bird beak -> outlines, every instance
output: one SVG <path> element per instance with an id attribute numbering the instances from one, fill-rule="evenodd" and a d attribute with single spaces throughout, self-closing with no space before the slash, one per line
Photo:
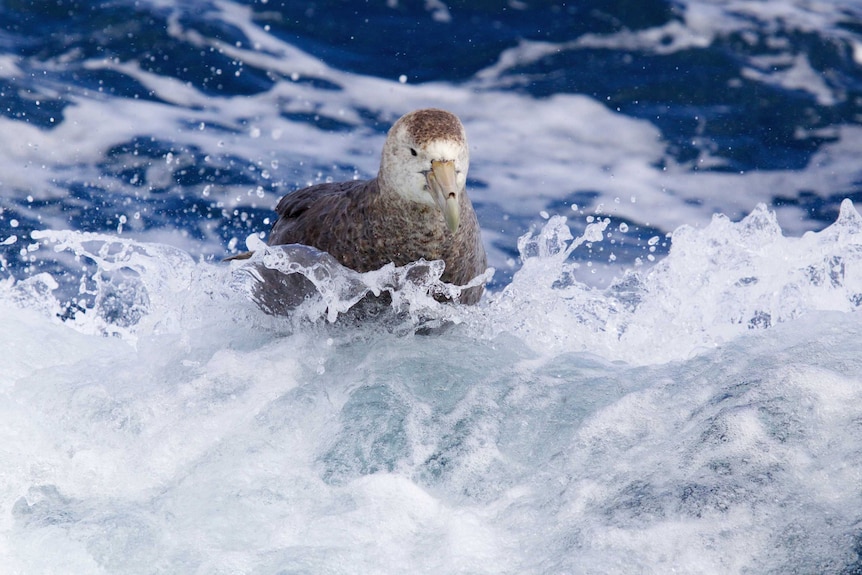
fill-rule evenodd
<path id="1" fill-rule="evenodd" d="M 425 174 L 432 197 L 443 215 L 448 228 L 453 234 L 457 231 L 460 220 L 460 192 L 457 181 L 454 161 L 436 161 L 431 162 L 432 168 Z"/>

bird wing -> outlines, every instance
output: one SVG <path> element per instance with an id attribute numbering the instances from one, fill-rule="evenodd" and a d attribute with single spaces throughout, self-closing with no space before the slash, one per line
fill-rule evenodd
<path id="1" fill-rule="evenodd" d="M 337 202 L 339 198 L 345 196 L 350 190 L 356 186 L 357 182 L 351 182 L 329 183 L 319 184 L 295 191 L 282 197 L 275 210 L 281 218 L 297 218 L 302 217 L 303 213 L 318 204 L 326 204 L 333 201 Z"/>
<path id="2" fill-rule="evenodd" d="M 376 180 L 318 184 L 286 195 L 280 200 L 276 208 L 279 217 L 271 229 L 268 241 L 269 245 L 276 245 L 297 243 L 312 246 L 325 251 L 337 251 L 336 244 L 349 240 L 349 236 L 358 231 L 345 223 L 349 220 L 348 216 L 362 210 L 362 205 L 376 190 Z M 361 222 L 353 222 L 358 226 Z"/>

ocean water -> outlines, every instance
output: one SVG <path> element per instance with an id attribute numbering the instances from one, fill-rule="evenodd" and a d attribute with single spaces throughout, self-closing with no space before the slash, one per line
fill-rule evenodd
<path id="1" fill-rule="evenodd" d="M 204 2 L 60 2 L 0 2 L 0 453 L 0 566 L 7 573 L 309 573 L 804 573 L 862 574 L 862 215 L 862 10 L 854 0 L 578 2 Z M 279 196 L 310 183 L 373 176 L 387 128 L 402 113 L 423 106 L 445 107 L 462 117 L 471 145 L 470 189 L 489 253 L 488 293 L 476 307 L 443 306 L 425 294 L 429 286 L 446 290 L 434 261 L 356 275 L 314 254 L 261 247 Z M 267 316 L 251 300 L 247 265 L 220 259 L 249 247 L 281 269 L 308 275 L 322 293 L 289 317 Z M 360 321 L 350 310 L 364 293 L 391 292 L 393 309 Z"/>

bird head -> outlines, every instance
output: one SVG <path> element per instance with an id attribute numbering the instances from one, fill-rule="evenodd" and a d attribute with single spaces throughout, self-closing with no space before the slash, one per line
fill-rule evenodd
<path id="1" fill-rule="evenodd" d="M 406 114 L 393 125 L 388 134 L 383 150 L 379 178 L 405 200 L 435 207 L 440 211 L 450 232 L 456 233 L 460 222 L 460 208 L 461 196 L 464 192 L 469 164 L 469 155 L 465 131 L 459 119 L 451 113 L 437 109 L 423 109 Z"/>

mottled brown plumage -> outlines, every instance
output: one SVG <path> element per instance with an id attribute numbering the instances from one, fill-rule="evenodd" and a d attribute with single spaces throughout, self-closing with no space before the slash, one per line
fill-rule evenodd
<path id="1" fill-rule="evenodd" d="M 464 129 L 457 117 L 443 110 L 429 109 L 408 113 L 393 125 L 385 142 L 378 176 L 370 180 L 319 184 L 283 196 L 276 208 L 279 218 L 272 227 L 268 241 L 269 245 L 304 244 L 328 252 L 344 266 L 360 272 L 375 270 L 391 262 L 399 266 L 418 260 L 442 260 L 446 263 L 442 281 L 463 286 L 486 270 L 486 257 L 475 212 L 464 188 L 469 157 Z M 478 285 L 461 293 L 460 302 L 473 304 L 479 300 L 484 287 Z"/>

